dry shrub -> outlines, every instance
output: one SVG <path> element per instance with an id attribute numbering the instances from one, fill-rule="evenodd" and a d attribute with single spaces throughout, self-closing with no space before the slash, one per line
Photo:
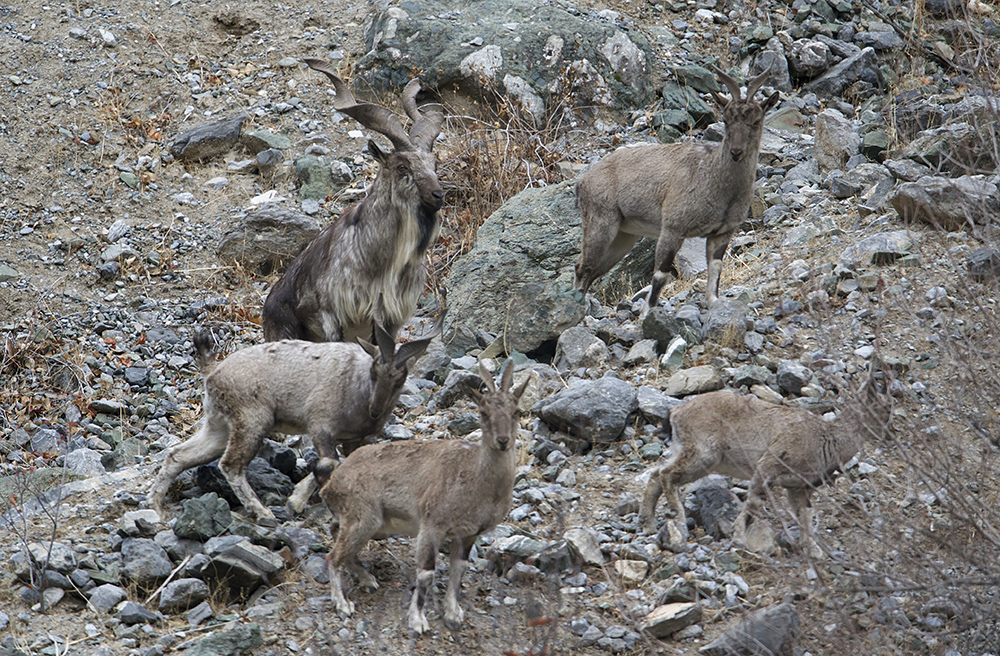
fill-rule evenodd
<path id="1" fill-rule="evenodd" d="M 557 164 L 567 159 L 571 149 L 569 132 L 563 124 L 568 108 L 564 98 L 550 99 L 545 119 L 538 125 L 526 109 L 488 80 L 482 80 L 481 115 L 474 116 L 448 111 L 448 133 L 455 135 L 442 149 L 439 173 L 452 204 L 444 219 L 441 237 L 432 249 L 430 277 L 433 281 L 442 279 L 454 261 L 474 247 L 478 229 L 489 216 L 512 197 L 528 188 L 543 187 L 560 181 L 564 178 Z"/>

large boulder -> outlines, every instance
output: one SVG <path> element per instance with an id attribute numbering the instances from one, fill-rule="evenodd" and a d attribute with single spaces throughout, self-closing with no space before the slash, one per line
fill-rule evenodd
<path id="1" fill-rule="evenodd" d="M 217 253 L 219 259 L 229 266 L 238 266 L 249 272 L 266 275 L 288 264 L 317 236 L 324 226 L 314 219 L 300 212 L 275 205 L 267 205 L 248 213 L 226 231 L 219 243 Z"/>
<path id="2" fill-rule="evenodd" d="M 942 229 L 953 231 L 973 228 L 978 224 L 986 224 L 1000 214 L 1000 199 L 996 178 L 991 179 L 981 176 L 963 176 L 955 179 L 932 176 L 925 176 L 916 181 L 900 185 L 896 193 L 891 199 L 892 205 L 904 221 L 920 220 Z"/>
<path id="3" fill-rule="evenodd" d="M 648 105 L 656 94 L 651 67 L 653 59 L 650 45 L 638 30 L 624 31 L 615 21 L 593 14 L 572 13 L 561 7 L 527 0 L 482 0 L 471 5 L 447 0 L 410 0 L 394 3 L 377 13 L 365 35 L 368 52 L 355 67 L 371 86 L 384 89 L 399 87 L 418 74 L 427 86 L 442 89 L 456 88 L 479 95 L 484 88 L 508 94 L 537 117 L 537 105 L 550 97 L 557 98 L 568 92 L 583 105 L 602 105 L 626 110 Z"/>
<path id="4" fill-rule="evenodd" d="M 547 424 L 591 442 L 607 443 L 615 440 L 623 431 L 631 414 L 638 409 L 637 393 L 627 382 L 611 377 L 605 377 L 595 381 L 579 381 L 558 393 L 537 403 L 532 409 Z"/>
<path id="5" fill-rule="evenodd" d="M 567 181 L 556 185 L 528 189 L 516 195 L 490 216 L 479 229 L 475 248 L 454 262 L 446 282 L 451 302 L 448 333 L 451 337 L 460 329 L 473 333 L 480 331 L 505 335 L 507 348 L 528 353 L 550 340 L 554 341 L 563 330 L 579 322 L 584 307 L 572 290 L 575 263 L 578 258 L 582 233 L 580 214 L 576 206 L 575 181 Z M 655 239 L 642 239 L 618 265 L 592 286 L 590 293 L 610 304 L 616 303 L 625 293 L 647 286 L 652 278 Z M 704 238 L 686 239 L 674 262 L 683 277 L 691 277 L 706 269 Z M 544 331 L 522 308 L 541 308 L 530 313 L 546 320 Z"/>

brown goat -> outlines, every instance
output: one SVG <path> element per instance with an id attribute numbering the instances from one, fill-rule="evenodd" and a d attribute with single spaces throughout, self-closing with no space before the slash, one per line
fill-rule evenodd
<path id="1" fill-rule="evenodd" d="M 813 490 L 831 480 L 836 472 L 859 451 L 866 436 L 880 437 L 890 428 L 891 406 L 887 398 L 877 392 L 874 375 L 870 375 L 854 407 L 847 407 L 836 419 L 828 421 L 805 410 L 766 402 L 755 397 L 730 391 L 720 391 L 701 394 L 671 411 L 663 433 L 669 431 L 671 455 L 666 462 L 652 471 L 640 506 L 640 522 L 646 531 L 656 531 L 655 512 L 658 499 L 665 492 L 674 512 L 678 529 L 683 535 L 687 532 L 682 487 L 713 472 L 751 480 L 747 501 L 736 520 L 733 541 L 744 545 L 748 520 L 763 500 L 766 486 L 783 486 L 800 526 L 802 547 L 815 558 L 823 554 L 812 538 L 810 498 Z"/>
<path id="2" fill-rule="evenodd" d="M 260 520 L 274 521 L 274 514 L 262 504 L 246 480 L 246 468 L 259 450 L 265 437 L 273 431 L 292 433 L 309 432 L 321 458 L 335 458 L 338 444 L 348 454 L 383 427 L 397 400 L 408 374 L 408 362 L 424 353 L 431 340 L 441 333 L 443 313 L 428 336 L 395 347 L 394 338 L 376 322 L 377 348 L 361 339 L 360 343 L 318 343 L 290 340 L 260 344 L 237 351 L 222 361 L 216 361 L 210 334 L 200 332 L 195 338 L 198 360 L 205 378 L 204 417 L 200 430 L 184 443 L 171 448 L 150 493 L 150 506 L 163 516 L 165 499 L 172 481 L 184 470 L 222 457 L 218 465 L 240 502 Z M 302 506 L 315 488 L 312 474 L 298 484 L 291 500 L 301 499 Z"/>
<path id="3" fill-rule="evenodd" d="M 444 621 L 449 628 L 457 629 L 465 616 L 458 602 L 461 580 L 468 563 L 468 554 L 477 537 L 495 527 L 507 515 L 511 504 L 517 461 L 517 405 L 529 379 L 512 391 L 513 363 L 509 361 L 503 372 L 499 390 L 481 362 L 480 373 L 489 390 L 485 394 L 470 386 L 466 389 L 478 404 L 482 436 L 479 443 L 462 440 L 435 440 L 392 442 L 363 446 L 352 453 L 332 472 L 317 465 L 316 474 L 322 484 L 320 495 L 340 523 L 335 543 L 327 558 L 332 598 L 339 613 L 347 617 L 354 612 L 354 604 L 343 593 L 342 576 L 346 569 L 354 574 L 362 587 L 373 590 L 379 586 L 373 576 L 364 569 L 357 556 L 369 539 L 400 535 L 416 536 L 416 584 L 409 607 L 408 624 L 410 630 L 420 634 L 430 629 L 423 610 L 434 576 L 437 553 L 445 540 L 451 539 L 449 582 L 444 604 Z"/>
<path id="4" fill-rule="evenodd" d="M 742 99 L 739 83 L 721 71 L 717 71 L 719 78 L 730 90 L 733 98 L 728 102 L 719 94 L 712 94 L 723 109 L 723 118 L 726 129 L 723 143 L 682 143 L 622 147 L 602 159 L 578 178 L 576 190 L 583 228 L 581 253 L 576 266 L 574 287 L 586 293 L 592 284 L 622 259 L 641 236 L 657 237 L 654 274 L 645 311 L 655 306 L 668 273 L 677 274 L 673 260 L 686 237 L 707 237 L 706 256 L 708 263 L 707 299 L 710 304 L 718 297 L 722 259 L 732 235 L 745 219 L 751 202 L 764 115 L 779 100 L 777 91 L 760 104 L 752 99 L 768 75 L 767 71 L 749 82 L 746 99 Z"/>
<path id="5" fill-rule="evenodd" d="M 392 336 L 412 316 L 425 284 L 424 254 L 437 236 L 445 193 L 436 174 L 437 161 L 431 150 L 445 117 L 440 112 L 420 113 L 414 100 L 420 88 L 419 80 L 411 80 L 402 91 L 402 105 L 413 123 L 408 135 L 395 113 L 382 106 L 356 102 L 346 83 L 336 75 L 331 65 L 323 60 L 305 59 L 306 64 L 331 78 L 336 90 L 335 108 L 389 138 L 395 150 L 386 154 L 370 139 L 368 149 L 381 167 L 366 199 L 344 211 L 340 218 L 321 232 L 295 259 L 269 293 L 262 310 L 262 326 L 265 340 L 300 339 L 311 341 L 348 341 L 361 337 L 369 339 L 373 331 L 373 313 L 376 300 L 382 294 L 385 305 L 385 328 Z"/>

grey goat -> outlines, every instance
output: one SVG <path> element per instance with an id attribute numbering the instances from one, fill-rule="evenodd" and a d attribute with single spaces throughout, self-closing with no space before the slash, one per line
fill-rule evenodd
<path id="1" fill-rule="evenodd" d="M 710 304 L 718 297 L 722 259 L 732 235 L 746 218 L 751 201 L 765 113 L 779 100 L 777 91 L 759 104 L 752 98 L 768 76 L 767 71 L 749 82 L 745 100 L 741 96 L 740 85 L 727 74 L 717 70 L 719 78 L 731 92 L 733 98 L 728 102 L 717 93 L 712 94 L 723 109 L 725 136 L 722 143 L 682 143 L 649 145 L 620 148 L 602 159 L 578 178 L 576 192 L 583 225 L 582 247 L 575 271 L 575 287 L 586 293 L 592 284 L 622 259 L 641 236 L 657 237 L 654 274 L 645 311 L 655 306 L 668 273 L 677 274 L 673 260 L 686 237 L 707 237 L 706 254 L 708 264 L 707 299 Z"/>
<path id="2" fill-rule="evenodd" d="M 246 480 L 246 468 L 259 450 L 266 436 L 273 431 L 295 434 L 309 432 L 321 457 L 335 458 L 338 442 L 346 454 L 354 450 L 383 426 L 398 399 L 407 376 L 409 361 L 423 354 L 433 338 L 440 334 L 443 313 L 430 335 L 395 347 L 393 337 L 376 322 L 377 348 L 363 340 L 359 343 L 329 342 L 323 343 L 289 340 L 255 345 L 235 352 L 221 362 L 216 360 L 210 334 L 200 332 L 195 338 L 197 357 L 205 377 L 204 416 L 200 430 L 185 442 L 168 450 L 167 456 L 150 493 L 150 506 L 164 516 L 164 501 L 172 481 L 185 470 L 221 457 L 219 466 L 240 502 L 260 520 L 274 521 L 273 512 L 262 504 Z M 314 487 L 312 474 L 297 485 L 294 496 L 308 498 Z"/>
<path id="3" fill-rule="evenodd" d="M 666 493 L 680 532 L 686 536 L 686 518 L 681 487 L 713 472 L 751 481 L 747 501 L 736 520 L 733 537 L 736 543 L 744 545 L 748 520 L 763 500 L 766 487 L 774 485 L 784 487 L 801 530 L 801 546 L 814 558 L 822 555 L 811 534 L 811 495 L 814 489 L 832 480 L 834 473 L 858 452 L 866 436 L 882 437 L 890 428 L 891 406 L 886 396 L 877 392 L 875 378 L 871 373 L 854 405 L 844 409 L 836 419 L 828 421 L 803 409 L 770 403 L 751 396 L 725 391 L 701 394 L 671 411 L 663 433 L 669 432 L 671 454 L 665 463 L 651 472 L 640 507 L 640 521 L 646 531 L 656 531 L 655 512 L 659 496 Z"/>
<path id="4" fill-rule="evenodd" d="M 368 149 L 381 168 L 365 199 L 350 208 L 322 232 L 295 259 L 269 293 L 262 310 L 262 324 L 265 340 L 298 339 L 313 341 L 349 341 L 359 337 L 372 338 L 374 305 L 381 294 L 385 304 L 385 328 L 392 336 L 412 316 L 425 284 L 424 254 L 436 238 L 440 225 L 439 211 L 446 197 L 436 173 L 437 161 L 431 150 L 445 117 L 440 112 L 421 113 L 414 100 L 421 84 L 414 78 L 403 89 L 401 102 L 413 123 L 408 135 L 395 113 L 379 105 L 356 102 L 346 83 L 336 75 L 331 64 L 320 59 L 305 59 L 310 67 L 328 76 L 336 88 L 335 108 L 389 138 L 395 150 L 386 154 L 370 139 Z"/>
<path id="5" fill-rule="evenodd" d="M 444 619 L 448 628 L 458 628 L 465 616 L 458 602 L 461 580 L 468 563 L 468 554 L 477 537 L 496 526 L 509 512 L 518 456 L 516 447 L 518 402 L 529 379 L 511 392 L 513 363 L 509 361 L 503 372 L 499 390 L 481 362 L 479 372 L 489 391 L 482 393 L 470 386 L 468 391 L 478 404 L 482 435 L 479 444 L 465 440 L 433 440 L 384 443 L 359 447 L 334 470 L 317 465 L 316 474 L 322 484 L 320 495 L 340 523 L 335 543 L 327 558 L 332 598 L 339 613 L 349 617 L 355 606 L 343 593 L 342 576 L 345 570 L 354 574 L 362 587 L 373 590 L 379 585 L 361 564 L 357 557 L 369 539 L 400 535 L 416 536 L 416 584 L 408 610 L 408 628 L 419 634 L 430 629 L 423 608 L 433 580 L 437 553 L 445 540 L 451 539 L 449 582 L 444 604 Z"/>

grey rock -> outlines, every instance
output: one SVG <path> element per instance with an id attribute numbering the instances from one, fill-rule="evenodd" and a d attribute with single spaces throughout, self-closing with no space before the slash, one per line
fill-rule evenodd
<path id="1" fill-rule="evenodd" d="M 659 306 L 648 311 L 642 323 L 643 338 L 657 340 L 657 350 L 663 352 L 674 337 L 680 336 L 690 343 L 698 343 L 700 339 L 700 320 L 697 326 L 693 326 L 686 316 L 684 321 L 680 320 L 665 307 Z"/>
<path id="2" fill-rule="evenodd" d="M 826 73 L 804 87 L 804 91 L 827 97 L 839 97 L 850 85 L 859 80 L 865 81 L 877 86 L 878 82 L 878 61 L 874 48 L 867 47 L 856 54 L 845 59 L 834 66 Z"/>
<path id="3" fill-rule="evenodd" d="M 665 638 L 670 636 L 684 628 L 700 621 L 702 612 L 700 604 L 692 602 L 682 602 L 663 605 L 655 609 L 644 617 L 639 624 L 640 629 L 657 638 Z"/>
<path id="4" fill-rule="evenodd" d="M 772 37 L 767 41 L 766 46 L 756 54 L 753 65 L 754 69 L 761 71 L 771 71 L 767 83 L 776 89 L 787 92 L 793 90 L 788 61 L 784 47 L 779 39 Z"/>
<path id="5" fill-rule="evenodd" d="M 702 93 L 720 92 L 722 90 L 714 74 L 709 70 L 699 65 L 691 64 L 692 65 L 674 66 L 673 71 L 679 83 L 685 86 L 690 87 L 696 91 Z"/>
<path id="6" fill-rule="evenodd" d="M 628 418 L 638 407 L 636 392 L 627 382 L 611 377 L 605 377 L 595 381 L 581 381 L 538 403 L 531 409 L 544 421 L 550 425 L 592 442 L 609 442 L 615 440 L 624 430 Z"/>
<path id="7" fill-rule="evenodd" d="M 117 585 L 105 584 L 96 587 L 89 592 L 89 602 L 91 606 L 99 612 L 108 613 L 122 601 L 128 597 L 127 591 Z"/>
<path id="8" fill-rule="evenodd" d="M 980 125 L 969 123 L 953 123 L 920 132 L 903 150 L 902 156 L 926 165 L 935 171 L 945 171 L 954 175 L 965 174 L 974 174 L 995 169 L 994 153 L 990 140 L 983 138 L 983 132 L 989 130 L 996 125 L 984 122 Z"/>
<path id="9" fill-rule="evenodd" d="M 564 334 L 582 320 L 586 310 L 584 295 L 577 290 L 552 283 L 528 283 L 516 290 L 511 297 L 505 333 L 505 341 L 509 348 L 515 351 L 532 355 L 540 348 L 554 340 L 561 339 L 560 333 Z M 599 346 L 591 354 L 578 354 L 593 359 L 595 363 L 608 359 L 599 352 Z"/>
<path id="10" fill-rule="evenodd" d="M 606 344 L 600 339 L 588 328 L 581 326 L 574 326 L 564 331 L 559 337 L 552 364 L 557 370 L 564 371 L 597 366 L 606 362 L 610 359 L 610 352 Z"/>
<path id="11" fill-rule="evenodd" d="M 661 424 L 667 420 L 670 411 L 684 402 L 680 400 L 666 395 L 651 387 L 643 385 L 637 391 L 637 398 L 638 408 L 649 421 L 657 424 Z"/>
<path id="12" fill-rule="evenodd" d="M 284 498 L 290 495 L 294 487 L 289 476 L 278 470 L 265 460 L 258 456 L 253 459 L 247 467 L 246 474 L 247 481 L 264 503 L 281 504 L 277 501 L 268 502 L 266 498 L 269 494 Z M 225 499 L 232 506 L 237 506 L 239 502 L 218 466 L 214 464 L 198 467 L 195 471 L 195 477 L 198 486 L 205 492 L 214 492 Z"/>
<path id="13" fill-rule="evenodd" d="M 129 385 L 146 386 L 149 381 L 150 370 L 144 367 L 127 367 L 124 372 L 124 376 L 125 380 Z"/>
<path id="14" fill-rule="evenodd" d="M 102 454 L 89 448 L 71 450 L 66 456 L 64 463 L 67 468 L 76 473 L 82 476 L 100 476 L 106 473 L 106 469 L 102 463 Z"/>
<path id="15" fill-rule="evenodd" d="M 143 538 L 127 538 L 122 543 L 121 550 L 123 561 L 123 574 L 129 579 L 139 585 L 147 586 L 152 585 L 168 576 L 173 568 L 170 560 L 166 552 L 161 546 L 151 539 Z"/>
<path id="16" fill-rule="evenodd" d="M 367 34 L 366 52 L 355 68 L 370 85 L 381 89 L 400 88 L 419 70 L 424 83 L 431 88 L 455 87 L 478 96 L 484 87 L 499 88 L 507 75 L 530 82 L 535 95 L 545 100 L 564 91 L 565 69 L 579 85 L 574 90 L 577 102 L 589 106 L 596 104 L 626 109 L 645 106 L 652 100 L 656 90 L 649 83 L 652 52 L 648 43 L 638 30 L 623 31 L 612 22 L 552 5 L 541 5 L 525 0 L 504 1 L 486 0 L 475 5 L 475 20 L 450 20 L 442 18 L 455 10 L 456 5 L 445 0 L 413 0 L 402 9 L 394 6 L 378 11 Z"/>
<path id="17" fill-rule="evenodd" d="M 153 326 L 146 330 L 146 337 L 148 342 L 160 344 L 173 345 L 179 344 L 182 340 L 173 329 L 161 326 Z"/>
<path id="18" fill-rule="evenodd" d="M 816 160 L 822 172 L 843 168 L 848 159 L 859 152 L 861 140 L 857 124 L 846 118 L 837 109 L 826 109 L 816 116 L 815 150 Z"/>
<path id="19" fill-rule="evenodd" d="M 30 449 L 35 452 L 42 453 L 56 453 L 61 450 L 62 436 L 55 430 L 47 428 L 39 428 L 32 436 L 30 442 Z"/>
<path id="20" fill-rule="evenodd" d="M 134 602 L 126 601 L 119 610 L 119 617 L 124 625 L 131 626 L 138 624 L 156 623 L 160 620 L 158 616 L 142 606 Z"/>
<path id="21" fill-rule="evenodd" d="M 605 559 L 600 547 L 597 534 L 593 529 L 585 528 L 577 528 L 566 530 L 564 536 L 571 550 L 583 565 L 588 565 L 599 567 L 604 565 Z"/>
<path id="22" fill-rule="evenodd" d="M 202 552 L 202 543 L 196 540 L 180 538 L 176 534 L 172 529 L 168 529 L 157 532 L 153 538 L 155 542 L 164 548 L 171 560 L 178 562 L 185 558 Z"/>
<path id="23" fill-rule="evenodd" d="M 22 276 L 17 270 L 5 263 L 0 263 L 0 283 L 18 279 Z"/>
<path id="24" fill-rule="evenodd" d="M 317 157 L 313 155 L 302 155 L 295 159 L 293 165 L 296 178 L 300 185 L 299 194 L 302 199 L 321 200 L 327 196 L 332 195 L 344 186 L 335 181 L 330 167 L 324 158 Z"/>
<path id="25" fill-rule="evenodd" d="M 119 522 L 119 534 L 125 537 L 144 537 L 153 538 L 159 530 L 163 528 L 158 515 L 153 509 L 143 509 L 142 510 L 130 511 L 124 513 Z"/>
<path id="26" fill-rule="evenodd" d="M 705 323 L 702 329 L 703 341 L 711 341 L 722 346 L 737 348 L 742 344 L 746 329 L 747 306 L 742 301 L 725 298 L 720 298 L 709 307 Z"/>
<path id="27" fill-rule="evenodd" d="M 625 365 L 633 366 L 652 363 L 656 361 L 657 357 L 657 344 L 656 340 L 648 339 L 643 339 L 633 344 L 622 361 Z"/>
<path id="28" fill-rule="evenodd" d="M 68 574 L 77 568 L 77 561 L 75 553 L 70 545 L 60 542 L 49 542 L 47 543 L 32 543 L 28 545 L 28 550 L 31 560 L 36 566 L 64 574 Z"/>
<path id="29" fill-rule="evenodd" d="M 965 176 L 953 178 L 925 176 L 915 182 L 901 184 L 891 199 L 892 205 L 904 221 L 920 220 L 941 229 L 952 231 L 974 228 L 978 224 L 986 224 L 1000 213 L 1000 198 L 997 184 L 984 176 Z"/>
<path id="30" fill-rule="evenodd" d="M 664 392 L 667 396 L 678 397 L 718 390 L 723 387 L 723 380 L 721 375 L 712 365 L 703 365 L 681 370 L 675 373 L 668 379 Z"/>
<path id="31" fill-rule="evenodd" d="M 710 656 L 792 656 L 800 630 L 800 619 L 795 607 L 789 603 L 782 603 L 763 608 L 749 613 L 733 628 L 728 630 L 718 638 L 700 649 L 699 651 Z"/>
<path id="32" fill-rule="evenodd" d="M 316 220 L 295 210 L 273 205 L 269 205 L 250 212 L 227 230 L 221 238 L 216 252 L 220 260 L 231 266 L 238 266 L 250 272 L 266 275 L 290 263 L 322 230 L 322 225 Z"/>
<path id="33" fill-rule="evenodd" d="M 176 614 L 187 610 L 203 602 L 208 598 L 210 591 L 208 586 L 204 581 L 194 578 L 183 578 L 172 581 L 166 585 L 160 593 L 159 602 L 159 611 L 168 614 Z"/>
<path id="34" fill-rule="evenodd" d="M 914 182 L 919 179 L 932 173 L 930 167 L 915 161 L 909 158 L 903 158 L 899 159 L 888 159 L 883 163 L 893 176 L 898 180 L 906 182 Z"/>
<path id="35" fill-rule="evenodd" d="M 846 249 L 840 256 L 840 265 L 852 270 L 871 265 L 885 265 L 909 254 L 920 235 L 911 231 L 902 230 L 877 234 L 863 239 Z"/>
<path id="36" fill-rule="evenodd" d="M 292 148 L 292 142 L 287 136 L 275 133 L 265 130 L 246 131 L 241 137 L 240 141 L 252 154 L 256 155 L 261 152 L 269 149 L 286 150 Z"/>
<path id="37" fill-rule="evenodd" d="M 204 540 L 219 535 L 232 524 L 232 516 L 228 503 L 215 492 L 211 492 L 194 499 L 185 500 L 182 505 L 183 509 L 177 518 L 173 527 L 173 531 L 178 537 L 196 540 Z"/>
<path id="38" fill-rule="evenodd" d="M 183 161 L 199 162 L 221 156 L 230 150 L 238 143 L 242 126 L 247 117 L 244 113 L 232 117 L 206 122 L 192 128 L 178 135 L 169 147 L 170 153 L 176 158 Z"/>
<path id="39" fill-rule="evenodd" d="M 793 44 L 787 55 L 789 71 L 797 79 L 812 79 L 827 71 L 831 62 L 831 54 L 829 46 L 821 41 L 809 39 L 797 39 Z"/>
<path id="40" fill-rule="evenodd" d="M 193 608 L 189 610 L 186 616 L 186 619 L 189 625 L 194 626 L 201 624 L 214 616 L 214 612 L 207 601 L 204 601 Z"/>
<path id="41" fill-rule="evenodd" d="M 274 148 L 269 148 L 256 154 L 256 161 L 259 173 L 267 179 L 274 175 L 284 158 L 282 151 Z"/>
<path id="42" fill-rule="evenodd" d="M 987 280 L 1000 278 L 1000 252 L 994 249 L 983 247 L 976 250 L 969 254 L 966 260 L 966 267 L 970 277 L 974 280 Z"/>
<path id="43" fill-rule="evenodd" d="M 902 39 L 890 26 L 879 23 L 869 23 L 867 31 L 857 33 L 854 38 L 854 41 L 863 47 L 869 46 L 873 48 L 877 51 L 883 51 L 901 48 L 904 44 Z"/>
<path id="44" fill-rule="evenodd" d="M 499 572 L 505 573 L 520 562 L 532 565 L 547 573 L 557 573 L 575 568 L 579 563 L 574 557 L 566 540 L 545 541 L 522 535 L 514 535 L 509 537 L 497 538 L 487 553 L 487 559 L 491 561 Z"/>
<path id="45" fill-rule="evenodd" d="M 756 384 L 760 384 L 767 385 L 776 378 L 767 368 L 757 365 L 744 365 L 736 370 L 733 375 L 731 383 L 735 387 L 751 387 Z"/>
<path id="46" fill-rule="evenodd" d="M 811 381 L 813 373 L 809 368 L 795 361 L 789 360 L 780 360 L 776 374 L 778 386 L 787 393 L 799 395 L 803 387 Z"/>
<path id="47" fill-rule="evenodd" d="M 131 231 L 131 227 L 127 222 L 122 219 L 116 219 L 108 229 L 107 238 L 109 243 L 115 243 Z"/>
<path id="48" fill-rule="evenodd" d="M 239 656 L 250 652 L 263 644 L 263 640 L 260 627 L 257 623 L 240 624 L 231 630 L 216 632 L 202 639 L 186 650 L 186 656 Z"/>
<path id="49" fill-rule="evenodd" d="M 704 127 L 712 123 L 716 120 L 714 111 L 704 102 L 693 88 L 683 87 L 673 83 L 668 83 L 661 89 L 662 102 L 661 106 L 667 110 L 674 110 L 686 113 L 689 117 L 687 129 L 692 129 L 696 127 Z"/>
<path id="50" fill-rule="evenodd" d="M 740 511 L 741 505 L 737 498 L 731 491 L 724 477 L 719 475 L 713 474 L 697 481 L 687 489 L 687 494 L 693 496 L 695 510 L 690 514 L 697 522 L 701 524 L 707 534 L 717 539 L 732 537 L 735 520 Z"/>

